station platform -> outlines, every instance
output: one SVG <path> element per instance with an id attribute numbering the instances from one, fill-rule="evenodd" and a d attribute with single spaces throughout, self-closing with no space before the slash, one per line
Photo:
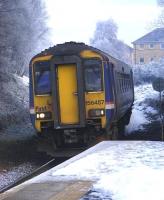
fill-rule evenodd
<path id="1" fill-rule="evenodd" d="M 163 142 L 137 141 L 104 141 L 55 167 L 32 179 L 11 189 L 0 195 L 0 200 L 77 200 L 90 199 L 88 198 L 82 198 L 90 191 L 94 193 L 94 196 L 101 192 L 101 197 L 96 199 L 117 199 L 121 200 L 152 199 L 164 199 L 163 187 L 164 183 L 164 155 L 163 157 L 164 147 Z"/>
<path id="2" fill-rule="evenodd" d="M 76 200 L 81 198 L 88 190 L 91 186 L 92 183 L 88 181 L 72 181 L 64 182 L 58 181 L 54 182 L 48 181 L 50 182 L 40 183 L 33 183 L 29 185 L 22 185 L 15 189 L 10 191 L 11 192 L 6 192 L 0 199 L 11 200 Z"/>

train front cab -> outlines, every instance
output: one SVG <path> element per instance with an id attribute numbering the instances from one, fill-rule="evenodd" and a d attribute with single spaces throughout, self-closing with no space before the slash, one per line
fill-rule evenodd
<path id="1" fill-rule="evenodd" d="M 103 79 L 103 72 L 102 57 L 98 54 L 91 51 L 84 51 L 80 53 L 80 57 L 75 55 L 71 56 L 54 56 L 51 61 L 52 83 L 52 93 L 54 113 L 54 129 L 78 129 L 84 128 L 90 125 L 100 127 L 104 126 L 105 122 L 105 99 Z"/>
<path id="2" fill-rule="evenodd" d="M 37 86 L 36 78 L 33 78 L 34 88 L 34 99 L 35 121 L 35 127 L 37 131 L 42 133 L 45 130 L 53 130 L 54 134 L 61 130 L 66 130 L 81 129 L 89 127 L 93 127 L 100 131 L 105 129 L 107 122 L 111 116 L 112 109 L 108 107 L 112 105 L 113 98 L 112 93 L 112 84 L 111 86 L 110 81 L 111 66 L 97 53 L 89 50 L 85 50 L 80 53 L 80 57 L 75 55 L 71 56 L 59 56 L 47 57 L 46 63 L 49 63 L 46 68 L 44 65 L 44 57 L 42 62 L 38 57 L 33 66 L 34 66 L 39 62 L 42 69 L 41 71 L 50 71 L 49 84 L 49 94 L 37 94 L 36 90 Z M 34 73 L 35 77 L 38 70 L 35 66 Z M 46 118 L 39 118 L 42 113 Z"/>

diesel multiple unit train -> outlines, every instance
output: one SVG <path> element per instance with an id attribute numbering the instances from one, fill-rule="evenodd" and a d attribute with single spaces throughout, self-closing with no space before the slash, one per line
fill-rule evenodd
<path id="1" fill-rule="evenodd" d="M 83 43 L 68 42 L 66 43 L 57 45 L 45 50 L 31 59 L 29 70 L 30 84 L 30 109 L 31 121 L 37 132 L 40 135 L 52 134 L 57 147 L 61 147 L 62 145 L 74 143 L 83 143 L 85 144 L 100 137 L 115 139 L 119 137 L 118 129 L 126 124 L 128 124 L 134 99 L 134 93 L 132 69 L 128 65 L 93 47 L 86 45 Z"/>

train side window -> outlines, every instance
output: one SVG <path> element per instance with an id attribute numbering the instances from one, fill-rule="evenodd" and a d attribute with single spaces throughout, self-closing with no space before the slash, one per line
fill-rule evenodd
<path id="1" fill-rule="evenodd" d="M 119 77 L 119 83 L 120 93 L 121 91 L 121 79 Z"/>
<path id="2" fill-rule="evenodd" d="M 125 78 L 125 91 L 127 91 L 127 80 Z"/>
<path id="3" fill-rule="evenodd" d="M 122 94 L 124 91 L 123 78 L 122 80 L 121 78 L 121 86 Z"/>
<path id="4" fill-rule="evenodd" d="M 125 92 L 125 80 L 123 78 L 123 92 Z"/>
<path id="5" fill-rule="evenodd" d="M 123 92 L 125 92 L 125 79 L 123 79 Z"/>
<path id="6" fill-rule="evenodd" d="M 118 77 L 118 91 L 121 92 L 120 79 Z"/>
<path id="7" fill-rule="evenodd" d="M 117 79 L 116 78 L 117 82 L 117 85 L 116 83 L 118 92 L 120 91 L 119 82 L 118 76 Z"/>
<path id="8" fill-rule="evenodd" d="M 122 79 L 121 80 L 121 92 L 123 92 L 123 88 Z"/>
<path id="9" fill-rule="evenodd" d="M 35 78 L 34 76 L 35 82 L 35 94 L 37 95 L 50 94 L 51 92 L 50 74 L 50 66 L 49 62 L 41 61 L 43 62 L 39 62 L 35 63 L 34 68 L 34 74 Z"/>
<path id="10" fill-rule="evenodd" d="M 126 91 L 128 91 L 128 80 L 126 78 Z"/>
<path id="11" fill-rule="evenodd" d="M 130 79 L 128 83 L 129 85 L 129 89 L 131 89 L 131 83 Z"/>
<path id="12" fill-rule="evenodd" d="M 133 81 L 129 80 L 129 87 L 131 90 L 132 86 L 132 82 Z"/>
<path id="13" fill-rule="evenodd" d="M 128 78 L 128 91 L 130 88 L 130 80 Z"/>
<path id="14" fill-rule="evenodd" d="M 121 78 L 121 91 L 123 94 L 123 80 Z"/>

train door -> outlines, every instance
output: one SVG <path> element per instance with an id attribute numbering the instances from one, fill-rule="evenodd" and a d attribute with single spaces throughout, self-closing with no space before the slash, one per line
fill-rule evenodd
<path id="1" fill-rule="evenodd" d="M 65 125 L 74 124 L 78 124 L 79 122 L 79 104 L 78 100 L 77 75 L 77 68 L 75 64 L 63 64 L 59 65 L 58 65 L 57 69 L 58 87 L 59 103 L 60 111 L 59 109 L 60 115 L 60 123 Z"/>

